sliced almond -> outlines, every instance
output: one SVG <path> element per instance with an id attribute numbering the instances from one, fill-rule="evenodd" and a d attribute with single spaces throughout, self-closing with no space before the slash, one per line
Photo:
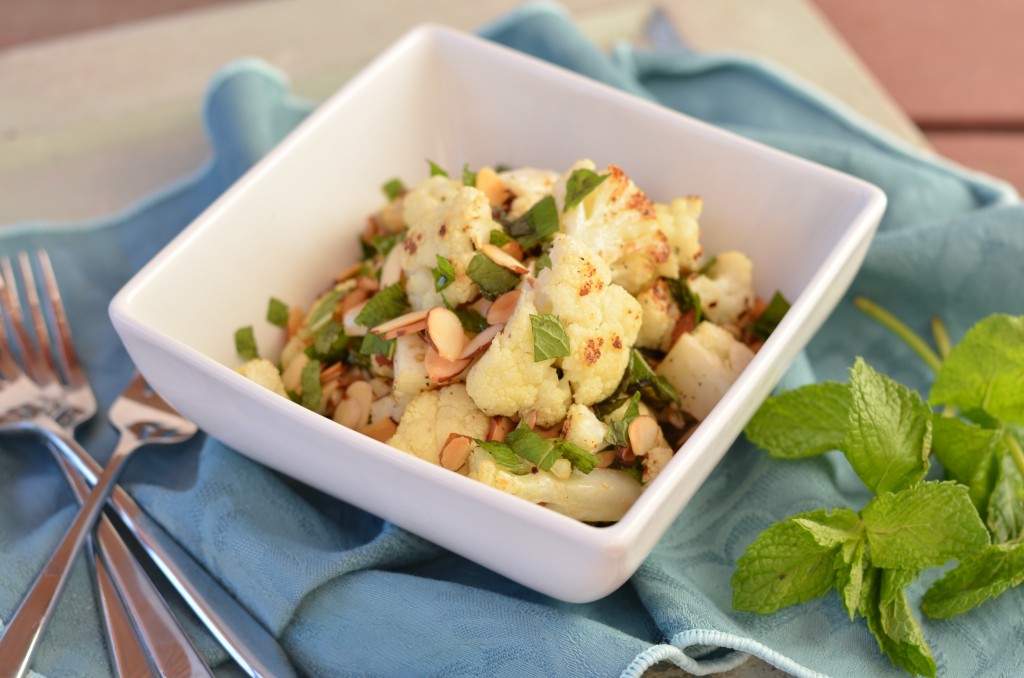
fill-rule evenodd
<path id="1" fill-rule="evenodd" d="M 500 249 L 519 261 L 522 261 L 524 257 L 524 252 L 519 242 L 515 241 L 512 241 L 500 246 Z"/>
<path id="2" fill-rule="evenodd" d="M 442 357 L 433 346 L 428 346 L 424 359 L 424 363 L 429 380 L 436 384 L 440 384 L 448 382 L 454 379 L 465 370 L 471 361 L 468 359 L 460 359 L 453 361 L 448 360 Z"/>
<path id="3" fill-rule="evenodd" d="M 427 316 L 429 309 L 426 310 L 412 311 L 385 322 L 371 329 L 374 334 L 385 334 L 398 328 L 424 320 Z"/>
<path id="4" fill-rule="evenodd" d="M 402 259 L 401 255 L 403 248 L 400 246 L 395 246 L 389 252 L 382 265 L 380 273 L 380 288 L 388 287 L 400 281 L 402 273 Z"/>
<path id="5" fill-rule="evenodd" d="M 392 438 L 397 430 L 397 425 L 391 418 L 383 418 L 359 428 L 359 432 L 381 442 L 385 443 Z"/>
<path id="6" fill-rule="evenodd" d="M 336 282 L 341 282 L 357 275 L 362 268 L 363 264 L 358 262 L 341 272 L 336 278 Z"/>
<path id="7" fill-rule="evenodd" d="M 373 396 L 372 388 L 367 381 L 356 381 L 349 385 L 344 396 L 335 409 L 333 419 L 339 423 L 353 429 L 358 429 L 368 423 L 371 403 Z"/>
<path id="8" fill-rule="evenodd" d="M 536 424 L 537 417 L 538 415 L 536 410 L 531 410 L 525 414 L 524 419 L 527 425 L 530 429 L 534 429 Z"/>
<path id="9" fill-rule="evenodd" d="M 627 432 L 631 449 L 636 456 L 644 456 L 655 446 L 660 432 L 660 428 L 656 420 L 652 417 L 648 415 L 640 415 L 633 419 L 628 426 Z"/>
<path id="10" fill-rule="evenodd" d="M 395 338 L 422 331 L 427 328 L 427 321 L 424 319 L 389 331 L 380 336 L 386 340 L 396 339 Z"/>
<path id="11" fill-rule="evenodd" d="M 552 439 L 559 437 L 561 430 L 561 424 L 547 428 L 542 428 L 538 427 L 535 430 L 541 438 Z"/>
<path id="12" fill-rule="evenodd" d="M 475 311 L 486 317 L 491 304 L 491 302 L 481 295 L 473 302 L 466 307 L 469 309 Z"/>
<path id="13" fill-rule="evenodd" d="M 304 314 L 301 308 L 294 306 L 289 308 L 289 313 L 286 325 L 286 331 L 289 338 L 293 337 L 297 333 L 301 326 L 304 319 Z"/>
<path id="14" fill-rule="evenodd" d="M 485 317 L 488 323 L 492 325 L 507 322 L 512 315 L 523 293 L 522 290 L 516 289 L 505 293 L 497 297 L 491 304 Z"/>
<path id="15" fill-rule="evenodd" d="M 467 337 L 460 320 L 454 312 L 444 307 L 434 307 L 428 313 L 426 319 L 426 336 L 430 344 L 434 346 L 440 356 L 451 362 L 459 359 L 467 342 Z"/>
<path id="16" fill-rule="evenodd" d="M 456 433 L 451 433 L 440 451 L 439 460 L 440 465 L 446 469 L 453 471 L 457 471 L 463 467 L 467 462 L 473 441 L 470 437 Z"/>
<path id="17" fill-rule="evenodd" d="M 515 422 L 509 417 L 499 415 L 491 418 L 487 435 L 486 440 L 491 441 L 504 442 L 505 438 L 516 426 Z"/>
<path id="18" fill-rule="evenodd" d="M 368 291 L 361 289 L 356 289 L 345 296 L 341 302 L 341 311 L 343 315 L 356 306 L 362 307 L 368 299 L 370 295 Z"/>
<path id="19" fill-rule="evenodd" d="M 476 335 L 466 343 L 459 357 L 461 359 L 472 359 L 487 349 L 495 337 L 500 333 L 504 326 L 501 324 L 495 324 L 488 327 Z"/>
<path id="20" fill-rule="evenodd" d="M 612 449 L 604 450 L 596 453 L 598 460 L 595 468 L 608 468 L 616 460 L 616 452 Z"/>
<path id="21" fill-rule="evenodd" d="M 369 276 L 359 275 L 356 280 L 357 288 L 370 292 L 374 292 L 380 289 L 380 283 L 374 278 Z"/>
<path id="22" fill-rule="evenodd" d="M 346 310 L 343 314 L 342 319 L 343 327 L 345 334 L 352 337 L 359 336 L 364 336 L 367 332 L 367 328 L 356 323 L 355 319 L 363 309 L 367 302 L 364 301 Z"/>
<path id="23" fill-rule="evenodd" d="M 494 169 L 487 167 L 483 167 L 477 172 L 475 184 L 477 189 L 481 190 L 487 197 L 490 204 L 495 206 L 502 205 L 506 202 L 511 195 Z"/>
<path id="24" fill-rule="evenodd" d="M 480 248 L 481 252 L 496 264 L 520 275 L 527 273 L 528 269 L 525 265 L 498 247 L 486 242 Z"/>
<path id="25" fill-rule="evenodd" d="M 344 371 L 344 365 L 339 362 L 332 364 L 321 371 L 320 378 L 322 384 L 325 384 L 331 381 L 337 380 L 341 376 Z"/>

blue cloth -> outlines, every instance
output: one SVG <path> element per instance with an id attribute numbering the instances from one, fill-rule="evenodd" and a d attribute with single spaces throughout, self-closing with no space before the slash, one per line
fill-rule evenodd
<path id="1" fill-rule="evenodd" d="M 776 462 L 739 440 L 631 580 L 608 598 L 588 605 L 564 604 L 528 590 L 358 509 L 269 471 L 211 439 L 200 439 L 176 452 L 152 451 L 132 462 L 125 482 L 136 499 L 280 640 L 299 672 L 313 675 L 636 676 L 663 658 L 699 674 L 731 668 L 752 653 L 797 676 L 900 675 L 879 652 L 862 620 L 850 624 L 834 594 L 763 617 L 731 610 L 729 581 L 737 558 L 760 531 L 776 520 L 815 507 L 861 506 L 866 495 L 840 459 L 830 456 L 799 462 Z M 942 315 L 955 338 L 989 312 L 1024 313 L 1024 211 L 1007 185 L 909 150 L 822 95 L 765 64 L 736 56 L 619 49 L 610 57 L 596 50 L 554 5 L 533 5 L 482 29 L 482 35 L 700 118 L 872 181 L 888 193 L 889 209 L 853 288 L 788 375 L 788 383 L 844 378 L 857 354 L 882 371 L 925 392 L 929 384 L 927 369 L 900 342 L 851 308 L 852 294 L 872 296 L 923 332 L 931 315 Z M 225 67 L 211 82 L 204 113 L 214 158 L 202 172 L 115 217 L 86 224 L 21 224 L 0 231 L 0 253 L 44 246 L 54 259 L 83 361 L 104 409 L 128 381 L 133 370 L 106 317 L 106 304 L 130 275 L 301 120 L 314 106 L 291 98 L 285 80 L 258 62 L 241 62 Z M 0 614 L 7 619 L 73 514 L 73 500 L 49 456 L 36 441 L 3 439 L 0 448 Z M 1017 676 L 1024 663 L 1024 590 L 1016 590 L 950 621 L 921 620 L 942 676 Z M 45 676 L 104 676 L 109 670 L 85 564 L 78 567 L 34 667 Z M 115 440 L 101 417 L 79 435 L 98 458 L 105 460 Z M 190 622 L 202 651 L 227 674 L 233 673 L 223 653 Z M 936 571 L 909 590 L 914 607 Z"/>

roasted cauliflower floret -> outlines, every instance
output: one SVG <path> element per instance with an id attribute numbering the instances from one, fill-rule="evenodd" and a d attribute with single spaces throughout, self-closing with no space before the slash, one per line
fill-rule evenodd
<path id="1" fill-rule="evenodd" d="M 671 278 L 678 278 L 681 271 L 693 271 L 698 269 L 703 253 L 703 249 L 700 240 L 700 229 L 698 221 L 702 211 L 703 201 L 698 196 L 690 196 L 674 200 L 669 205 L 657 204 L 655 208 L 659 226 L 667 238 L 670 249 L 670 259 L 658 268 L 660 275 Z"/>
<path id="2" fill-rule="evenodd" d="M 699 324 L 692 332 L 681 335 L 656 370 L 657 374 L 666 378 L 677 390 L 680 397 L 682 409 L 701 421 L 705 418 L 752 359 L 754 354 L 749 347 L 737 340 L 727 331 L 710 322 L 705 321 Z"/>
<path id="3" fill-rule="evenodd" d="M 565 441 L 574 444 L 591 453 L 595 453 L 605 447 L 605 437 L 609 427 L 599 419 L 589 407 L 575 403 L 569 409 L 562 428 L 562 436 Z"/>
<path id="4" fill-rule="evenodd" d="M 678 306 L 674 300 L 667 284 L 664 280 L 658 280 L 654 285 L 635 296 L 642 309 L 642 324 L 636 342 L 636 347 L 654 349 L 666 351 L 671 347 L 671 337 L 676 324 L 682 315 Z"/>
<path id="5" fill-rule="evenodd" d="M 241 375 L 283 397 L 288 397 L 281 374 L 276 366 L 267 359 L 257 358 L 249 361 L 236 369 Z"/>
<path id="6" fill-rule="evenodd" d="M 561 226 L 565 233 L 585 243 L 611 266 L 614 282 L 635 294 L 653 281 L 657 274 L 657 267 L 668 262 L 671 252 L 667 236 L 661 231 L 654 206 L 645 194 L 626 175 L 618 166 L 610 165 L 604 172 L 606 178 L 577 205 L 564 210 L 567 183 L 574 171 L 580 169 L 594 170 L 594 164 L 588 160 L 581 160 L 560 178 L 552 190 L 561 211 Z"/>
<path id="7" fill-rule="evenodd" d="M 509 209 L 508 218 L 513 220 L 517 219 L 525 213 L 540 200 L 551 193 L 552 187 L 559 177 L 558 173 L 547 170 L 524 167 L 497 173 L 504 186 L 513 196 Z"/>
<path id="8" fill-rule="evenodd" d="M 564 419 L 572 398 L 568 381 L 559 378 L 553 359 L 535 362 L 532 328 L 530 315 L 537 314 L 533 292 L 526 291 L 521 296 L 512 316 L 481 358 L 469 369 L 466 380 L 467 392 L 480 410 L 491 416 L 501 415 L 512 416 L 532 410 L 537 410 L 537 424 L 546 427 L 559 423 Z"/>
<path id="9" fill-rule="evenodd" d="M 727 251 L 718 255 L 707 274 L 698 275 L 688 281 L 689 288 L 700 297 L 702 309 L 706 317 L 716 324 L 727 328 L 736 336 L 750 313 L 755 297 L 753 286 L 752 263 L 746 255 L 737 251 Z"/>
<path id="10" fill-rule="evenodd" d="M 388 441 L 390 445 L 438 465 L 441 449 L 451 433 L 457 433 L 475 438 L 485 438 L 490 419 L 476 407 L 463 384 L 454 384 L 437 390 L 425 391 L 414 397 L 403 412 L 395 435 Z"/>
<path id="11" fill-rule="evenodd" d="M 611 272 L 606 262 L 584 243 L 568 235 L 559 234 L 554 237 L 550 252 L 551 266 L 542 270 L 538 276 L 536 304 L 539 311 L 556 315 L 569 338 L 570 355 L 561 359 L 560 367 L 572 387 L 574 402 L 589 406 L 608 397 L 620 382 L 641 325 L 642 312 L 639 303 L 623 288 L 611 282 Z"/>
<path id="12" fill-rule="evenodd" d="M 501 228 L 491 217 L 491 208 L 486 196 L 479 190 L 441 176 L 433 176 L 408 193 L 403 200 L 405 221 L 408 226 L 408 232 L 402 244 L 402 268 L 406 276 L 406 292 L 413 309 L 420 310 L 447 304 L 453 306 L 472 300 L 478 293 L 478 288 L 465 272 L 467 267 L 480 245 L 488 242 L 491 230 Z M 442 292 L 436 292 L 433 271 L 438 265 L 437 256 L 445 257 L 455 269 L 455 281 Z"/>

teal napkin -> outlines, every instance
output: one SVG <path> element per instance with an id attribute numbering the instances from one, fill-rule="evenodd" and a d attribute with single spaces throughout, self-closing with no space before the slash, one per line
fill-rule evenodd
<path id="1" fill-rule="evenodd" d="M 138 501 L 281 642 L 299 673 L 311 675 L 636 676 L 661 659 L 701 674 L 732 668 L 753 654 L 797 676 L 898 676 L 861 621 L 850 624 L 834 594 L 764 617 L 731 611 L 729 582 L 736 559 L 761 530 L 786 515 L 818 507 L 860 507 L 866 496 L 841 461 L 829 456 L 797 463 L 772 460 L 738 440 L 633 578 L 613 595 L 589 605 L 567 604 L 539 595 L 360 510 L 266 469 L 210 438 L 200 438 L 174 452 L 149 452 L 132 463 L 125 482 Z M 590 44 L 556 5 L 527 6 L 480 31 L 484 36 L 718 125 L 872 181 L 888 193 L 889 209 L 853 288 L 787 376 L 787 384 L 845 377 L 855 355 L 924 392 L 930 383 L 927 371 L 901 343 L 850 308 L 852 294 L 868 294 L 923 331 L 931 315 L 942 315 L 956 339 L 975 321 L 994 311 L 1023 314 L 1024 211 L 1007 185 L 910 150 L 810 87 L 765 64 L 738 56 L 618 49 L 609 57 Z M 306 116 L 314 104 L 295 100 L 282 76 L 256 61 L 225 66 L 210 83 L 204 114 L 214 158 L 203 171 L 114 217 L 85 224 L 25 223 L 0 230 L 0 253 L 44 246 L 54 259 L 83 361 L 104 409 L 129 380 L 133 369 L 107 320 L 106 305 L 121 285 L 187 223 Z M 0 619 L 7 619 L 70 520 L 74 503 L 46 450 L 35 440 L 0 439 Z M 1012 676 L 1024 665 L 1024 591 L 1016 590 L 952 621 L 921 620 L 943 676 Z M 46 676 L 104 676 L 110 674 L 87 569 L 80 562 L 33 667 Z M 80 439 L 102 460 L 113 447 L 113 434 L 100 418 L 80 431 Z M 238 673 L 215 644 L 185 615 L 185 623 L 210 661 L 226 676 Z M 915 608 L 928 579 L 910 589 Z"/>

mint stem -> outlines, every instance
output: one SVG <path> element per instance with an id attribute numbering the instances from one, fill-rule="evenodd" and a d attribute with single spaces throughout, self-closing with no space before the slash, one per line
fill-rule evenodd
<path id="1" fill-rule="evenodd" d="M 937 373 L 941 367 L 942 361 L 938 355 L 929 347 L 921 337 L 897 318 L 880 306 L 864 297 L 856 297 L 853 302 L 854 306 L 878 322 L 892 331 L 910 347 L 930 367 Z"/>
<path id="2" fill-rule="evenodd" d="M 1007 431 L 1004 431 L 1003 438 L 1020 473 L 1024 477 L 1024 451 L 1014 436 Z"/>
<path id="3" fill-rule="evenodd" d="M 952 346 L 950 338 L 946 327 L 943 321 L 937 317 L 931 319 L 931 326 L 933 335 L 939 354 L 943 360 L 947 358 L 951 350 Z"/>

